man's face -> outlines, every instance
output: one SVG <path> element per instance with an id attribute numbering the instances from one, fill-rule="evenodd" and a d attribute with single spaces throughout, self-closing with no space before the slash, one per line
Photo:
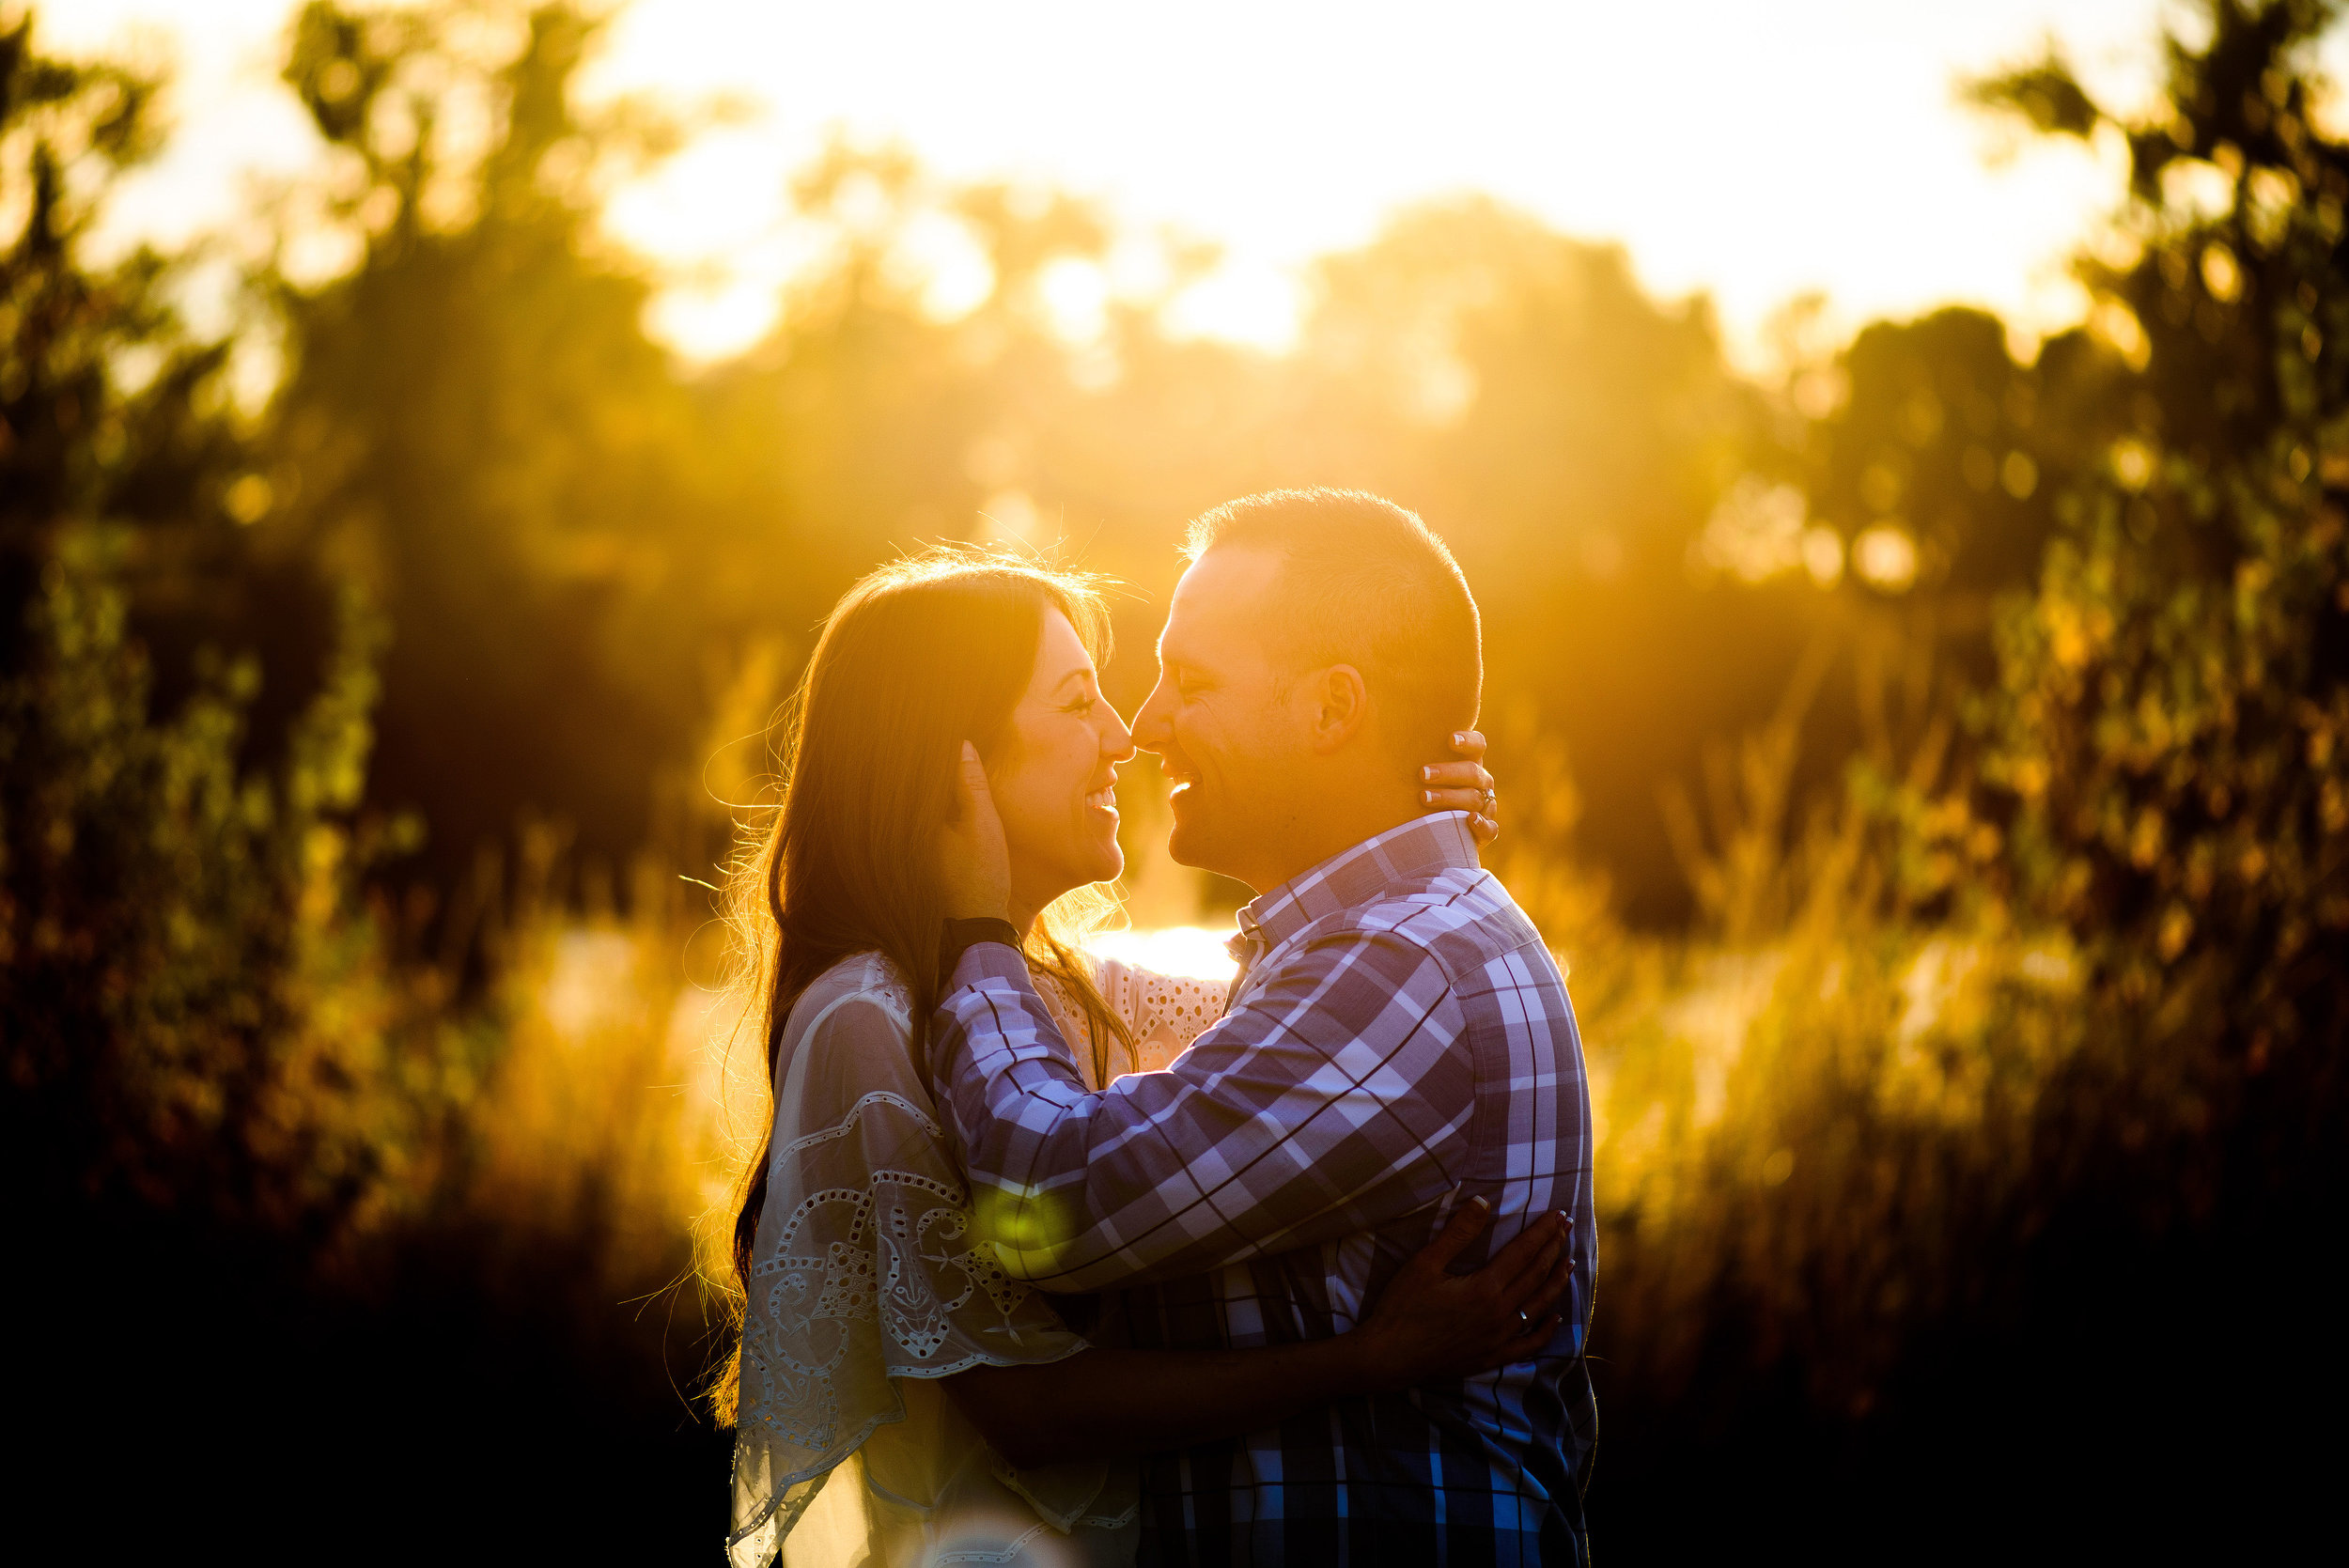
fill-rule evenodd
<path id="1" fill-rule="evenodd" d="M 1235 547 L 1211 550 L 1189 568 L 1177 585 L 1159 646 L 1159 680 L 1133 722 L 1134 745 L 1158 753 L 1174 789 L 1171 851 L 1176 862 L 1221 873 L 1260 888 L 1266 866 L 1283 863 L 1277 849 L 1292 815 L 1289 797 L 1297 793 L 1309 745 L 1283 677 L 1294 674 L 1274 661 L 1279 644 L 1261 614 L 1281 565 L 1277 555 Z"/>

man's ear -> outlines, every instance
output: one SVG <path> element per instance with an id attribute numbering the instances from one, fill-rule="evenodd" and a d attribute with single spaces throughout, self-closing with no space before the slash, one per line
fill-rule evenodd
<path id="1" fill-rule="evenodd" d="M 1341 663 L 1315 673 L 1306 680 L 1312 749 L 1318 754 L 1329 754 L 1340 749 L 1361 730 L 1369 719 L 1367 688 L 1358 668 Z"/>

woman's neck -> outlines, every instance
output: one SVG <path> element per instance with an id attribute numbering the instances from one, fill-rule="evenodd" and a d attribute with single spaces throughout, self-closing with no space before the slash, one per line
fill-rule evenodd
<path id="1" fill-rule="evenodd" d="M 1055 893 L 1038 898 L 1015 888 L 1009 900 L 1008 918 L 1012 925 L 1025 938 L 1034 932 L 1044 909 L 1059 894 Z"/>

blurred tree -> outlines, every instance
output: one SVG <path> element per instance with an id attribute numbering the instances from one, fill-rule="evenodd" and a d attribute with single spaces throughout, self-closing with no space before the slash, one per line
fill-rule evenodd
<path id="1" fill-rule="evenodd" d="M 674 128 L 627 103 L 591 122 L 573 114 L 567 91 L 597 28 L 568 6 L 346 8 L 319 0 L 299 13 L 285 75 L 346 164 L 325 223 L 359 248 L 355 269 L 314 289 L 281 284 L 288 368 L 267 422 L 267 479 L 275 501 L 255 532 L 271 551 L 319 558 L 371 585 L 392 623 L 371 800 L 421 811 L 432 837 L 424 870 L 445 888 L 529 813 L 567 818 L 587 851 L 616 859 L 644 842 L 658 764 L 684 758 L 699 715 L 701 629 L 693 615 L 701 499 L 687 444 L 692 412 L 676 375 L 640 326 L 648 287 L 632 268 L 600 260 L 588 225 L 593 178 L 674 146 Z"/>
<path id="2" fill-rule="evenodd" d="M 1840 406 L 1809 427 L 1807 488 L 1813 515 L 1834 528 L 1855 567 L 1846 579 L 1859 592 L 1914 593 L 1959 614 L 1984 655 L 1990 597 L 2032 583 L 2050 528 L 2056 480 L 2095 458 L 2117 432 L 2112 392 L 2121 362 L 2082 331 L 2061 334 L 2044 345 L 2034 364 L 2017 364 L 1997 318 L 1969 307 L 1949 307 L 1908 323 L 1878 322 L 1864 328 L 1838 361 L 1848 390 Z M 1871 529 L 1893 530 L 1914 544 L 1913 567 L 1908 575 L 1872 575 L 1865 547 L 1850 548 Z"/>
<path id="3" fill-rule="evenodd" d="M 173 268 L 149 252 L 95 269 L 80 254 L 95 211 L 120 173 L 148 151 L 153 83 L 108 66 L 69 66 L 38 54 L 29 17 L 0 33 L 0 210 L 22 213 L 0 258 L 0 1137 L 12 1211 L 33 1217 L 42 1243 L 73 1232 L 94 1203 L 168 1209 L 316 1247 L 351 1220 L 417 1127 L 392 1043 L 397 1007 L 377 978 L 368 926 L 352 908 L 350 812 L 364 777 L 373 685 L 370 621 L 354 600 L 273 778 L 239 766 L 241 731 L 260 674 L 254 660 L 198 656 L 175 712 L 155 716 L 149 659 L 130 631 L 127 577 L 168 577 L 194 544 L 218 555 L 222 495 L 241 447 L 214 391 L 224 349 L 190 341 L 166 300 Z"/>
<path id="4" fill-rule="evenodd" d="M 1707 739 L 1758 722 L 1780 704 L 1826 608 L 1807 580 L 1754 587 L 1692 571 L 1691 552 L 1727 483 L 1756 458 L 1770 427 L 1763 398 L 1726 366 L 1706 301 L 1657 302 L 1641 287 L 1621 247 L 1580 243 L 1492 201 L 1475 197 L 1408 212 L 1368 247 L 1324 262 L 1274 443 L 1290 473 L 1386 491 L 1420 510 L 1453 544 L 1481 600 L 1486 637 L 1488 718 L 1501 731 L 1563 740 L 1579 790 L 1585 851 L 1607 870 L 1627 917 L 1644 925 L 1676 925 L 1689 914 L 1689 890 L 1669 839 L 1657 784 L 1697 772 Z M 1828 784 L 1841 760 L 1829 738 L 1801 775 L 1799 790 Z"/>
<path id="5" fill-rule="evenodd" d="M 2312 49 L 2340 8 L 2329 0 L 2213 1 L 2204 43 L 2170 42 L 2166 102 L 2147 121 L 2119 121 L 2093 104 L 2057 59 L 1982 85 L 1983 99 L 2021 111 L 2051 132 L 2088 135 L 2116 125 L 2132 153 L 2131 205 L 2121 220 L 2136 258 L 2086 265 L 2110 331 L 2142 342 L 2142 367 L 2112 394 L 2128 426 L 2069 481 L 2055 511 L 2060 529 L 2033 595 L 2000 622 L 2000 683 L 1985 702 L 1991 800 L 2007 827 L 2016 894 L 2032 912 L 2068 924 L 2092 944 L 2109 1001 L 2128 1018 L 2143 1091 L 2115 1113 L 2159 1120 L 2186 1147 L 2226 1157 L 2201 1131 L 2250 1081 L 2289 1063 L 2301 1114 L 2338 1113 L 2349 942 L 2349 602 L 2343 505 L 2349 480 L 2349 276 L 2342 251 L 2349 151 L 2318 123 Z M 2217 1170 L 2196 1157 L 2181 1202 L 2207 1204 Z"/>

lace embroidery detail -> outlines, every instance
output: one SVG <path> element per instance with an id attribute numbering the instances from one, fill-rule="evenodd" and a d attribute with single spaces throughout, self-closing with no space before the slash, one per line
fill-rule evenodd
<path id="1" fill-rule="evenodd" d="M 1006 1546 L 999 1549 L 965 1548 L 951 1550 L 938 1554 L 931 1560 L 940 1565 L 963 1563 L 1005 1564 L 1013 1562 L 1032 1541 L 1045 1532 L 1050 1527 L 1039 1523 L 1019 1536 Z"/>
<path id="2" fill-rule="evenodd" d="M 737 1568 L 763 1568 L 837 1466 L 908 1410 L 892 1379 L 945 1377 L 977 1365 L 1049 1361 L 1085 1348 L 1038 1296 L 1006 1275 L 972 1219 L 965 1183 L 910 1054 L 911 993 L 883 960 L 869 954 L 844 961 L 812 986 L 792 1012 L 779 1062 L 768 1203 L 755 1238 L 744 1330 L 730 1555 Z M 1095 972 L 1105 1000 L 1134 1032 L 1139 1051 L 1111 1050 L 1109 1078 L 1164 1067 L 1221 1015 L 1223 983 L 1145 971 L 1121 960 L 1098 959 Z M 1136 1518 L 1129 1480 L 1104 1494 L 1099 1473 L 1084 1481 L 997 1471 L 1056 1527 L 1128 1528 Z M 1082 1012 L 1060 986 L 1038 984 L 1090 1087 L 1099 1088 Z"/>
<path id="3" fill-rule="evenodd" d="M 744 1327 L 730 1554 L 741 1568 L 766 1563 L 832 1470 L 885 1424 L 907 1416 L 892 1378 L 941 1378 L 973 1366 L 1054 1360 L 1084 1348 L 1042 1298 L 1005 1275 L 972 1220 L 965 1184 L 910 1058 L 909 993 L 876 955 L 863 955 L 828 971 L 794 1008 L 778 1063 L 777 1110 L 768 1202 L 754 1241 Z"/>
<path id="4" fill-rule="evenodd" d="M 800 1138 L 782 1151 L 783 1157 L 792 1157 L 816 1145 L 848 1136 L 853 1133 L 867 1106 L 878 1103 L 891 1106 L 909 1113 L 931 1138 L 943 1138 L 943 1129 L 923 1108 L 898 1094 L 879 1091 L 859 1099 L 840 1125 Z"/>
<path id="5" fill-rule="evenodd" d="M 1139 968 L 1125 959 L 1104 957 L 1096 961 L 1096 979 L 1105 1000 L 1134 1033 L 1138 1060 L 1130 1071 L 1159 1071 L 1170 1065 L 1198 1036 L 1221 1017 L 1227 981 L 1165 974 Z"/>

